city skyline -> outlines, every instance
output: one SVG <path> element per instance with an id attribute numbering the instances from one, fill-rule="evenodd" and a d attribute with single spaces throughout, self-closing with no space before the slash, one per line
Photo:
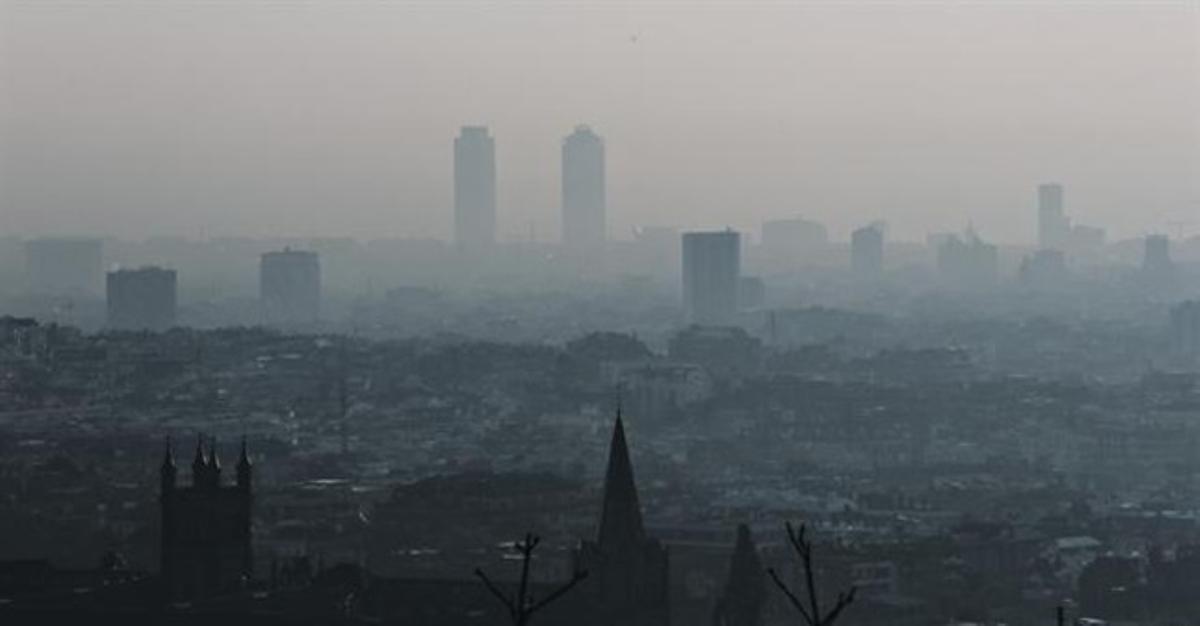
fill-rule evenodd
<path id="1" fill-rule="evenodd" d="M 738 11 L 721 1 L 684 14 L 685 5 L 652 2 L 641 8 L 540 6 L 511 10 L 366 5 L 349 12 L 330 3 L 188 9 L 182 13 L 118 0 L 94 6 L 1 3 L 4 101 L 0 101 L 0 232 L 28 234 L 187 235 L 452 237 L 451 137 L 462 124 L 486 124 L 497 139 L 499 240 L 553 240 L 561 228 L 557 145 L 565 131 L 584 121 L 603 130 L 607 145 L 609 233 L 620 240 L 636 225 L 755 230 L 760 222 L 801 215 L 827 224 L 835 240 L 867 221 L 886 220 L 896 240 L 921 240 L 924 233 L 971 225 L 994 242 L 1028 242 L 1037 220 L 1027 210 L 1031 185 L 1055 179 L 1071 190 L 1070 211 L 1080 222 L 1104 225 L 1115 239 L 1174 230 L 1200 207 L 1200 57 L 1196 50 L 1198 13 L 1185 2 L 1072 9 L 999 3 L 973 7 L 898 3 L 866 11 L 811 2 Z M 566 32 L 583 38 L 570 46 Z"/>

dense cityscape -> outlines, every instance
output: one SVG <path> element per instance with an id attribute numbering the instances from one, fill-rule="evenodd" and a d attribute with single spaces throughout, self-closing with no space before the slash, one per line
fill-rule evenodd
<path id="1" fill-rule="evenodd" d="M 1193 2 L 817 2 L 462 0 L 40 1 L 0 0 L 0 625 L 261 626 L 1200 626 L 1200 6 Z"/>
<path id="2" fill-rule="evenodd" d="M 633 241 L 611 241 L 605 233 L 603 142 L 582 126 L 563 145 L 563 245 L 495 242 L 494 160 L 486 129 L 471 127 L 456 141 L 456 240 L 439 242 L 7 240 L 6 317 L 0 322 L 3 518 L 0 610 L 41 623 L 120 615 L 138 623 L 173 623 L 208 614 L 255 623 L 360 623 L 475 624 L 503 618 L 503 608 L 471 574 L 478 567 L 512 580 L 512 541 L 531 531 L 544 538 L 529 583 L 545 587 L 589 571 L 549 614 L 572 622 L 782 624 L 796 619 L 785 595 L 769 590 L 763 564 L 798 576 L 783 525 L 801 519 L 814 537 L 823 589 L 855 588 L 854 601 L 838 619 L 849 624 L 1050 623 L 1057 617 L 1183 625 L 1200 611 L 1189 586 L 1200 571 L 1200 430 L 1200 237 L 1107 242 L 1101 229 L 1071 224 L 1061 184 L 1039 185 L 1030 203 L 1038 218 L 1037 246 L 1017 249 L 989 245 L 977 233 L 933 235 L 923 244 L 889 241 L 883 223 L 858 228 L 849 242 L 830 242 L 822 224 L 799 218 L 764 223 L 757 243 L 738 231 L 647 231 Z"/>

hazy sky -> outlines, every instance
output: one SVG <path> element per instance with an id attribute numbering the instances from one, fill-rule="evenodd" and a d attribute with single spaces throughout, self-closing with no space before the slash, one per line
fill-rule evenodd
<path id="1" fill-rule="evenodd" d="M 1172 220 L 1193 220 L 1189 231 L 1200 234 L 1200 2 L 876 2 L 597 0 L 273 0 L 0 0 L 0 230 L 14 235 L 100 233 L 134 237 L 156 234 L 396 237 L 448 236 L 451 222 L 451 142 L 460 124 L 488 124 L 497 140 L 501 237 L 525 236 L 532 222 L 539 238 L 558 238 L 559 140 L 582 121 L 605 137 L 608 151 L 610 233 L 623 239 L 635 224 L 757 229 L 762 219 L 800 215 L 825 221 L 838 239 L 860 222 L 884 218 L 898 238 L 921 239 L 927 231 L 963 228 L 969 219 L 986 238 L 1014 243 L 1033 239 L 1035 184 L 1047 179 L 1066 184 L 1068 213 L 1124 237 L 1167 228 Z"/>

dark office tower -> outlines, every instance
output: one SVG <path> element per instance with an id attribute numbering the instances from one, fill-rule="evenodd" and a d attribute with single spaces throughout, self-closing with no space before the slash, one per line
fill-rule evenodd
<path id="1" fill-rule="evenodd" d="M 97 239 L 38 239 L 25 242 L 26 267 L 30 291 L 34 293 L 57 296 L 78 295 L 95 295 L 99 293 L 103 277 L 102 242 Z"/>
<path id="2" fill-rule="evenodd" d="M 319 315 L 321 292 L 320 268 L 318 256 L 315 252 L 293 250 L 286 248 L 282 251 L 270 252 L 262 255 L 260 265 L 260 297 L 266 322 L 289 324 L 316 322 Z"/>
<path id="3" fill-rule="evenodd" d="M 1056 183 L 1038 185 L 1038 244 L 1040 248 L 1062 250 L 1066 247 L 1071 228 L 1070 223 L 1064 212 L 1064 194 L 1063 187 Z"/>
<path id="4" fill-rule="evenodd" d="M 160 332 L 174 326 L 176 317 L 177 283 L 175 271 L 156 267 L 146 267 L 139 269 L 121 269 L 108 273 L 106 278 L 107 312 L 107 323 L 110 328 L 122 330 L 147 330 Z"/>
<path id="5" fill-rule="evenodd" d="M 603 140 L 588 127 L 583 125 L 576 127 L 573 133 L 564 139 L 562 147 L 562 243 L 569 249 L 576 251 L 594 251 L 601 247 L 606 238 L 605 152 Z"/>
<path id="6" fill-rule="evenodd" d="M 589 573 L 587 584 L 580 586 L 580 593 L 586 605 L 580 615 L 584 622 L 592 626 L 665 626 L 669 625 L 668 555 L 665 548 L 655 539 L 648 536 L 643 525 L 641 509 L 621 416 L 618 410 L 610 448 L 599 529 L 595 541 L 583 541 L 576 555 L 576 566 Z"/>
<path id="7" fill-rule="evenodd" d="M 882 224 L 873 224 L 853 231 L 851 239 L 851 266 L 854 276 L 861 279 L 872 279 L 880 277 L 883 272 L 883 260 L 884 232 Z"/>
<path id="8" fill-rule="evenodd" d="M 1172 271 L 1173 265 L 1169 250 L 1169 238 L 1164 235 L 1150 235 L 1145 238 L 1144 248 L 1143 267 L 1144 273 L 1157 277 L 1164 277 Z"/>
<path id="9" fill-rule="evenodd" d="M 728 324 L 733 321 L 738 310 L 738 302 L 740 275 L 740 234 L 731 230 L 712 232 L 697 232 L 685 233 L 682 237 L 682 275 L 685 315 L 689 323 L 708 325 Z"/>
<path id="10" fill-rule="evenodd" d="M 455 241 L 460 250 L 477 251 L 490 247 L 495 242 L 496 222 L 496 175 L 494 139 L 490 136 L 486 127 L 478 126 L 467 126 L 462 128 L 454 144 L 454 165 Z"/>
<path id="11" fill-rule="evenodd" d="M 176 485 L 177 471 L 171 444 L 168 440 L 160 472 L 161 533 L 160 552 L 161 573 L 167 597 L 175 601 L 203 599 L 242 589 L 252 573 L 251 524 L 252 496 L 252 467 L 243 440 L 233 485 L 222 485 L 221 468 L 214 441 L 210 441 L 207 454 L 202 440 L 198 440 L 192 466 L 192 485 L 187 487 Z"/>

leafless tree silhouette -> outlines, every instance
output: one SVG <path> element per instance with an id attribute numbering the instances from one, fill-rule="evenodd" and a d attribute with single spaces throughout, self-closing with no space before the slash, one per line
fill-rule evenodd
<path id="1" fill-rule="evenodd" d="M 775 584 L 784 593 L 808 626 L 832 626 L 844 610 L 854 601 L 856 589 L 852 585 L 848 591 L 838 593 L 834 606 L 827 612 L 822 612 L 815 579 L 813 549 L 812 541 L 806 536 L 806 524 L 801 524 L 797 530 L 791 523 L 786 523 L 786 530 L 789 541 L 798 556 L 804 572 L 806 603 L 785 584 L 774 568 L 768 569 L 768 573 Z"/>
<path id="2" fill-rule="evenodd" d="M 487 588 L 508 610 L 512 625 L 517 626 L 526 626 L 535 614 L 565 594 L 588 576 L 586 571 L 576 570 L 570 580 L 541 599 L 535 599 L 529 591 L 529 576 L 533 554 L 540 542 L 540 537 L 527 532 L 523 541 L 516 542 L 512 548 L 522 556 L 520 583 L 516 594 L 511 596 L 501 591 L 497 585 L 493 583 L 481 569 L 476 568 L 475 573 Z"/>

